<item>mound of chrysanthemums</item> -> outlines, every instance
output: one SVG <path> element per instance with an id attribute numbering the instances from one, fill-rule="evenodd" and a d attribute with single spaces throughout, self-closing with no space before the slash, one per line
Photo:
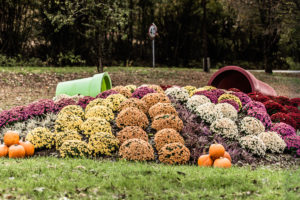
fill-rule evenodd
<path id="1" fill-rule="evenodd" d="M 199 157 L 206 155 L 209 151 L 210 146 L 217 143 L 223 145 L 233 164 L 240 163 L 246 163 L 250 164 L 258 160 L 270 161 L 269 154 L 274 158 L 289 154 L 300 157 L 300 136 L 296 134 L 299 128 L 300 100 L 296 98 L 292 99 L 285 97 L 268 97 L 258 93 L 246 94 L 236 89 L 224 90 L 209 86 L 198 88 L 191 86 L 180 87 L 174 86 L 142 85 L 138 87 L 133 85 L 118 86 L 101 93 L 96 97 L 59 95 L 52 100 L 40 100 L 25 106 L 20 106 L 0 112 L 0 140 L 5 132 L 14 131 L 19 134 L 20 138 L 34 144 L 36 155 L 54 155 L 62 157 L 100 157 L 138 161 L 155 161 L 168 164 L 183 164 L 188 163 L 197 164 Z"/>

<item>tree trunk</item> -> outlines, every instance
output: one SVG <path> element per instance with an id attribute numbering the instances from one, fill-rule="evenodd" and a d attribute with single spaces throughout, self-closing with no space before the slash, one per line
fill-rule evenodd
<path id="1" fill-rule="evenodd" d="M 102 54 L 103 56 L 102 51 L 102 46 L 103 44 L 100 38 L 102 37 L 100 36 L 98 36 L 98 42 L 99 40 L 98 45 L 98 57 L 97 68 L 97 72 L 99 73 L 103 73 L 103 65 Z"/>
<path id="2" fill-rule="evenodd" d="M 208 52 L 207 47 L 207 38 L 206 21 L 206 11 L 207 13 L 206 4 L 207 3 L 206 0 L 202 0 L 203 14 L 202 28 L 203 40 L 202 49 L 203 47 L 203 57 L 204 61 L 203 64 L 203 68 L 204 72 L 209 72 L 209 70 L 207 60 L 207 56 Z"/>

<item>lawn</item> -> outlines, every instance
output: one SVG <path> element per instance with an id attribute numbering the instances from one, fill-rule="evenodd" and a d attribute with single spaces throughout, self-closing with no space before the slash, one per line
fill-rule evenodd
<path id="1" fill-rule="evenodd" d="M 300 170 L 268 168 L 269 167 L 261 167 L 254 170 L 249 167 L 234 167 L 230 169 L 224 169 L 202 168 L 195 166 L 169 166 L 161 164 L 151 163 L 141 163 L 121 161 L 116 162 L 105 160 L 77 159 L 60 159 L 52 157 L 38 157 L 34 158 L 19 160 L 0 159 L 0 199 L 71 199 L 187 199 L 300 199 L 299 187 L 300 175 Z"/>

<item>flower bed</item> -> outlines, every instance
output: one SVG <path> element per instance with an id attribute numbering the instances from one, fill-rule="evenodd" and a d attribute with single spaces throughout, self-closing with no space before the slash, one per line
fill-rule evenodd
<path id="1" fill-rule="evenodd" d="M 62 96 L 54 100 L 40 100 L 25 106 L 20 106 L 0 112 L 0 124 L 1 132 L 11 129 L 16 130 L 20 133 L 21 138 L 26 139 L 36 146 L 37 153 L 48 148 L 62 157 L 97 157 L 101 156 L 143 161 L 148 160 L 154 160 L 169 164 L 183 164 L 188 162 L 196 164 L 199 157 L 208 151 L 210 145 L 216 143 L 222 144 L 230 154 L 233 164 L 240 162 L 249 163 L 263 159 L 266 155 L 273 154 L 275 157 L 283 153 L 291 153 L 296 156 L 300 156 L 299 136 L 295 134 L 299 128 L 299 100 L 285 97 L 267 97 L 257 93 L 252 93 L 248 95 L 237 90 L 229 91 L 208 87 L 196 88 L 192 86 L 181 87 L 173 86 L 144 85 L 140 87 L 130 85 L 126 86 L 118 86 L 111 90 L 100 93 L 96 98 L 78 96 L 72 97 Z"/>

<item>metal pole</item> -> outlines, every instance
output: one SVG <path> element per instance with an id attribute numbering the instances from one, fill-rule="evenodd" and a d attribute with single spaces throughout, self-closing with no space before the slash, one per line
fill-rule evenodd
<path id="1" fill-rule="evenodd" d="M 152 43 L 152 47 L 153 61 L 153 69 L 155 66 L 155 41 L 153 38 Z"/>

